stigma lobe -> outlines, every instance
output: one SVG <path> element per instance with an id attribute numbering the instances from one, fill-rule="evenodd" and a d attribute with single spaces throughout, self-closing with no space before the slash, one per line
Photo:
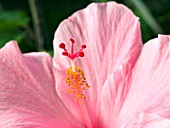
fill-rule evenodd
<path id="1" fill-rule="evenodd" d="M 80 50 L 78 52 L 74 53 L 74 46 L 75 40 L 72 38 L 70 38 L 70 42 L 72 43 L 71 53 L 70 53 L 67 51 L 65 43 L 60 43 L 59 48 L 64 50 L 65 51 L 61 53 L 63 54 L 61 55 L 66 56 L 73 60 L 78 57 L 84 57 L 84 53 L 83 50 L 84 48 L 85 50 L 86 46 L 85 44 L 82 45 Z"/>

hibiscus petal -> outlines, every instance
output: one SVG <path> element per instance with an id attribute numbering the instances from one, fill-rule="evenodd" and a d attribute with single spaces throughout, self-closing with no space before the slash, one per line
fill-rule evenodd
<path id="1" fill-rule="evenodd" d="M 141 114 L 136 114 L 136 115 L 132 121 L 133 122 L 129 122 L 129 124 L 124 127 L 133 128 L 169 128 L 170 126 L 170 120 L 166 118 L 161 117 L 155 114 L 147 113 L 139 113 Z"/>
<path id="2" fill-rule="evenodd" d="M 101 92 L 100 109 L 100 116 L 103 121 L 103 127 L 107 127 L 110 128 L 114 126 L 116 127 L 114 128 L 121 127 L 118 125 L 119 119 L 119 114 L 121 110 L 125 100 L 128 94 L 130 87 L 131 84 L 130 84 L 132 73 L 132 69 L 128 63 L 126 62 L 125 62 L 118 67 L 113 72 L 108 78 L 105 83 Z"/>
<path id="3" fill-rule="evenodd" d="M 142 50 L 142 52 L 133 70 L 133 74 L 131 80 L 130 79 L 131 86 L 127 97 L 126 98 L 124 105 L 118 118 L 122 121 L 118 123 L 120 124 L 124 124 L 128 123 L 128 121 L 132 119 L 135 114 L 139 112 L 153 113 L 158 115 L 164 118 L 170 118 L 170 73 L 169 75 L 170 69 L 170 36 L 164 36 L 162 35 L 157 38 L 152 40 L 145 44 Z"/>
<path id="4" fill-rule="evenodd" d="M 70 36 L 76 40 L 75 47 L 76 51 L 81 45 L 85 43 L 87 45 L 87 49 L 84 50 L 85 54 L 85 57 L 76 59 L 76 64 L 82 66 L 86 76 L 88 82 L 91 87 L 87 93 L 88 97 L 87 98 L 88 103 L 86 103 L 91 110 L 90 113 L 90 117 L 97 116 L 93 110 L 98 111 L 100 93 L 105 82 L 108 77 L 113 71 L 117 67 L 125 61 L 129 62 L 129 65 L 132 66 L 140 52 L 141 46 L 140 27 L 138 19 L 129 9 L 122 5 L 114 2 L 110 2 L 106 3 L 97 3 L 89 5 L 86 9 L 77 12 L 67 19 L 62 22 L 57 30 L 55 34 L 54 41 L 54 65 L 56 73 L 56 81 L 62 81 L 56 83 L 57 89 L 59 94 L 64 101 L 67 105 L 78 118 L 80 118 L 81 113 L 78 113 L 77 107 L 74 103 L 69 97 L 65 90 L 66 86 L 63 80 L 64 78 L 64 72 L 70 65 L 69 58 L 62 56 L 62 49 L 59 49 L 59 44 L 62 42 L 68 42 Z M 67 49 L 71 48 L 71 43 L 66 43 Z M 97 119 L 96 122 L 100 122 Z M 92 123 L 95 124 L 95 122 Z"/>
<path id="5" fill-rule="evenodd" d="M 52 67 L 51 58 L 47 53 L 31 53 L 23 55 L 20 51 L 15 41 L 11 41 L 4 46 L 0 51 L 0 127 L 3 128 L 11 127 L 16 128 L 25 128 L 27 127 L 32 128 L 36 127 L 47 128 L 53 128 L 76 127 L 78 128 L 82 126 L 66 108 L 61 101 L 58 96 L 55 90 L 55 83 L 52 71 Z"/>

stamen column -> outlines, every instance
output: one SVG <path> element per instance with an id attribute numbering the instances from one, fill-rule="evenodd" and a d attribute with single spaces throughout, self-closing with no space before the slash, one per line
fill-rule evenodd
<path id="1" fill-rule="evenodd" d="M 82 114 L 83 114 L 84 122 L 87 127 L 88 128 L 93 128 L 92 125 L 86 105 L 84 101 L 85 98 L 86 100 L 86 96 L 83 94 L 86 89 L 91 87 L 87 84 L 84 74 L 84 73 L 80 67 L 80 66 L 75 67 L 74 59 L 78 57 L 84 57 L 84 54 L 83 49 L 87 48 L 86 47 L 86 45 L 82 45 L 80 50 L 78 52 L 74 53 L 74 44 L 75 42 L 73 38 L 70 38 L 70 42 L 72 43 L 71 53 L 68 53 L 68 52 L 64 43 L 61 43 L 59 46 L 60 48 L 64 50 L 64 52 L 62 52 L 62 55 L 67 56 L 69 58 L 70 58 L 71 67 L 66 70 L 66 82 L 69 88 L 66 89 L 67 93 L 69 94 L 73 94 L 75 96 L 74 101 L 79 104 Z"/>

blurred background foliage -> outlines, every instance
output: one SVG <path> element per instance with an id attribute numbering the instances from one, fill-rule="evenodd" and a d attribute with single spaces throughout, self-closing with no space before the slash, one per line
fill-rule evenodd
<path id="1" fill-rule="evenodd" d="M 54 33 L 60 22 L 69 16 L 76 11 L 85 8 L 89 4 L 93 2 L 106 2 L 111 0 L 49 0 L 51 1 L 45 0 L 0 0 L 0 48 L 7 42 L 11 40 L 17 40 L 20 48 L 21 48 L 22 52 L 41 51 L 46 51 L 53 55 L 53 49 L 52 44 Z M 142 35 L 143 42 L 145 42 L 152 38 L 156 38 L 158 34 L 170 34 L 170 0 L 116 0 L 116 2 L 121 3 L 127 6 L 140 18 Z"/>

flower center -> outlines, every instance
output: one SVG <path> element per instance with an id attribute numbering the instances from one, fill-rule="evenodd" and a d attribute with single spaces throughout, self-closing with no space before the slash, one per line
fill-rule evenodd
<path id="1" fill-rule="evenodd" d="M 68 86 L 68 88 L 66 90 L 68 94 L 73 94 L 74 96 L 74 101 L 76 102 L 81 99 L 85 99 L 87 97 L 83 94 L 86 89 L 90 87 L 87 83 L 85 78 L 84 73 L 80 66 L 75 66 L 74 61 L 75 58 L 80 57 L 84 57 L 84 53 L 82 52 L 86 47 L 86 45 L 82 45 L 80 50 L 76 53 L 74 53 L 74 44 L 75 42 L 73 38 L 70 38 L 70 43 L 71 41 L 72 45 L 71 53 L 70 53 L 67 51 L 65 43 L 61 43 L 59 46 L 60 48 L 64 50 L 65 51 L 61 54 L 70 58 L 71 66 L 71 67 L 66 70 L 66 82 Z"/>
<path id="2" fill-rule="evenodd" d="M 73 67 L 75 68 L 73 72 L 72 67 L 68 68 L 66 71 L 66 82 L 69 88 L 66 89 L 68 94 L 74 94 L 75 98 L 74 99 L 75 102 L 77 102 L 77 100 L 83 99 L 87 98 L 86 97 L 83 93 L 86 89 L 90 87 L 87 83 L 85 78 L 84 73 L 81 68 L 80 66 L 75 67 L 77 66 Z"/>
<path id="3" fill-rule="evenodd" d="M 71 53 L 70 53 L 67 51 L 65 43 L 61 43 L 59 46 L 60 48 L 64 50 L 64 52 L 62 52 L 62 55 L 66 56 L 70 59 L 71 67 L 69 67 L 66 71 L 66 82 L 68 86 L 66 90 L 68 94 L 70 94 L 74 95 L 74 102 L 79 104 L 80 108 L 82 112 L 83 118 L 84 116 L 84 121 L 87 127 L 88 128 L 92 128 L 92 126 L 88 112 L 86 106 L 84 102 L 84 99 L 86 99 L 86 95 L 85 97 L 84 92 L 87 88 L 89 88 L 91 87 L 87 84 L 85 76 L 83 71 L 80 66 L 75 66 L 74 61 L 75 58 L 80 57 L 84 57 L 84 54 L 83 49 L 87 48 L 86 47 L 86 45 L 82 45 L 80 50 L 78 52 L 74 53 L 74 44 L 75 42 L 73 38 L 70 38 L 70 42 L 72 43 Z"/>

